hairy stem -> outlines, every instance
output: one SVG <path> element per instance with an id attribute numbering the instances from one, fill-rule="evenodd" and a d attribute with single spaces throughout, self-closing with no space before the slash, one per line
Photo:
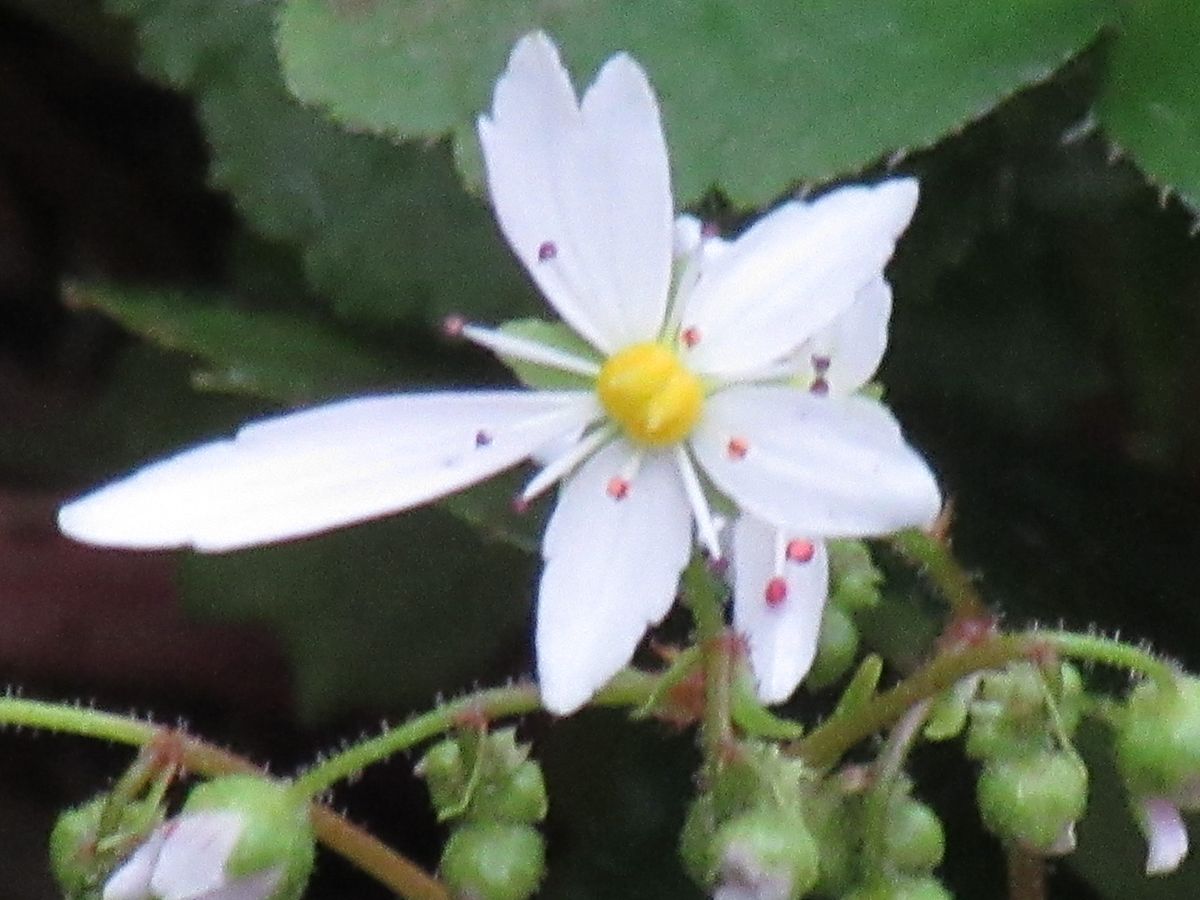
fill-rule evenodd
<path id="1" fill-rule="evenodd" d="M 988 608 L 968 574 L 958 562 L 943 539 L 925 532 L 913 529 L 897 533 L 891 539 L 892 546 L 914 565 L 919 566 L 944 597 L 951 607 L 952 616 L 957 619 L 977 618 L 988 614 Z"/>

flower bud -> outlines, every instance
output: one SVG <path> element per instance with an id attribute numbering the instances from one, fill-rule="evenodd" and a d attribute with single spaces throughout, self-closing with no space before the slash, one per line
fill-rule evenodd
<path id="1" fill-rule="evenodd" d="M 1086 807 L 1088 775 L 1083 763 L 1074 754 L 1048 750 L 1020 756 L 1006 756 L 989 760 L 978 779 L 977 798 L 981 815 L 988 828 L 999 837 L 1045 855 L 1058 855 L 1074 849 L 1074 824 Z"/>
<path id="2" fill-rule="evenodd" d="M 928 876 L 918 878 L 904 877 L 878 878 L 856 888 L 843 896 L 840 900 L 952 900 L 952 896 L 940 882 L 933 878 Z"/>
<path id="3" fill-rule="evenodd" d="M 967 755 L 979 760 L 1006 755 L 1022 756 L 1048 749 L 1056 742 L 1059 731 L 1070 737 L 1079 722 L 1085 697 L 1081 677 L 1070 663 L 1062 663 L 1050 676 L 1030 662 L 1016 662 L 1001 671 L 986 674 L 980 679 L 977 697 L 971 705 L 966 744 Z"/>
<path id="4" fill-rule="evenodd" d="M 233 896 L 247 900 L 298 900 L 304 893 L 313 862 L 314 842 L 306 798 L 294 795 L 286 784 L 248 775 L 222 777 L 194 788 L 180 814 L 155 830 L 105 883 L 103 900 L 156 900 L 162 898 Z"/>
<path id="5" fill-rule="evenodd" d="M 870 551 L 862 540 L 828 540 L 827 545 L 829 555 L 831 588 L 830 597 L 832 604 L 847 612 L 874 607 L 880 602 L 879 586 L 883 577 L 871 558 Z"/>
<path id="6" fill-rule="evenodd" d="M 717 867 L 717 863 L 713 843 L 717 825 L 713 799 L 710 794 L 701 794 L 694 799 L 687 812 L 680 835 L 680 855 L 686 872 L 695 882 L 703 887 L 707 887 Z"/>
<path id="7" fill-rule="evenodd" d="M 854 662 L 859 648 L 859 638 L 858 629 L 847 613 L 835 605 L 828 604 L 823 613 L 816 657 L 805 681 L 810 690 L 820 690 L 832 684 L 844 676 Z"/>
<path id="8" fill-rule="evenodd" d="M 718 868 L 716 897 L 725 896 L 799 898 L 807 894 L 817 882 L 820 873 L 817 846 L 802 816 L 796 810 L 761 807 L 737 816 L 720 826 L 714 838 L 715 854 Z"/>
<path id="9" fill-rule="evenodd" d="M 485 782 L 479 786 L 468 807 L 468 816 L 473 819 L 484 820 L 488 819 L 533 824 L 544 820 L 548 807 L 547 795 L 540 765 L 535 760 L 525 760 L 504 778 Z"/>
<path id="10" fill-rule="evenodd" d="M 537 830 L 528 825 L 497 822 L 470 822 L 456 829 L 445 847 L 439 872 L 458 900 L 525 900 L 534 894 L 544 874 L 545 867 L 543 839 Z"/>
<path id="11" fill-rule="evenodd" d="M 1171 799 L 1182 808 L 1200 808 L 1200 680 L 1192 677 L 1180 677 L 1170 687 L 1147 681 L 1138 686 L 1129 697 L 1116 737 L 1116 752 L 1118 764 L 1131 793 L 1139 797 L 1163 797 Z"/>
<path id="12" fill-rule="evenodd" d="M 60 815 L 50 835 L 49 848 L 51 868 L 56 880 L 67 898 L 96 896 L 99 887 L 126 854 L 130 845 L 139 843 L 151 833 L 161 820 L 160 805 L 154 800 L 129 802 L 121 809 L 108 833 L 102 833 L 102 820 L 111 799 L 106 794 L 97 797 L 85 804 L 68 810 Z"/>
<path id="13" fill-rule="evenodd" d="M 930 872 L 940 864 L 944 853 L 945 839 L 941 822 L 930 807 L 910 797 L 903 797 L 892 803 L 886 823 L 884 851 L 887 858 L 897 869 L 915 874 Z"/>
<path id="14" fill-rule="evenodd" d="M 456 740 L 446 739 L 432 746 L 424 755 L 413 771 L 425 780 L 435 812 L 441 820 L 457 815 L 461 810 L 468 783 L 469 774 L 464 765 L 461 750 Z"/>

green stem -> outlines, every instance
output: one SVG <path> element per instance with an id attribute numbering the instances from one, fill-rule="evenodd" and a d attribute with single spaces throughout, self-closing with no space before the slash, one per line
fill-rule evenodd
<path id="1" fill-rule="evenodd" d="M 315 765 L 296 778 L 294 785 L 297 792 L 310 798 L 319 795 L 340 781 L 354 776 L 367 767 L 450 730 L 465 720 L 481 718 L 491 720 L 534 712 L 543 708 L 536 685 L 527 683 L 481 691 L 434 709 L 376 737 L 353 745 Z M 592 699 L 592 706 L 638 706 L 646 703 L 657 687 L 658 677 L 628 668 L 619 674 Z"/>
<path id="2" fill-rule="evenodd" d="M 267 774 L 251 762 L 235 754 L 192 737 L 141 720 L 90 709 L 11 697 L 0 698 L 0 724 L 33 728 L 142 747 L 158 740 L 171 741 L 184 767 L 197 774 L 213 777 L 237 773 Z M 367 832 L 350 823 L 325 806 L 313 804 L 312 817 L 317 838 L 398 895 L 409 900 L 451 900 L 441 883 Z"/>
<path id="3" fill-rule="evenodd" d="M 988 615 L 988 608 L 965 569 L 959 564 L 944 541 L 936 536 L 917 530 L 907 530 L 895 534 L 891 539 L 891 544 L 901 555 L 920 568 L 939 590 L 951 607 L 952 617 L 959 619 L 977 618 Z"/>
<path id="4" fill-rule="evenodd" d="M 1098 635 L 1072 633 L 1065 631 L 1034 631 L 1029 633 L 1030 640 L 1040 641 L 1052 647 L 1063 655 L 1079 659 L 1083 659 L 1117 668 L 1132 670 L 1158 683 L 1161 687 L 1173 689 L 1180 674 L 1175 666 L 1140 648 Z"/>
<path id="5" fill-rule="evenodd" d="M 901 719 L 912 706 L 949 688 L 967 675 L 978 670 L 995 668 L 1028 654 L 1036 646 L 1026 635 L 997 636 L 979 644 L 939 655 L 924 667 L 886 691 L 876 695 L 848 715 L 831 718 L 803 739 L 790 745 L 791 751 L 819 769 L 833 765 L 853 746 Z"/>
<path id="6" fill-rule="evenodd" d="M 724 586 L 709 569 L 705 561 L 697 556 L 683 573 L 684 597 L 694 617 L 698 645 L 701 649 L 704 676 L 705 706 L 701 729 L 701 743 L 707 772 L 710 779 L 716 776 L 723 765 L 726 750 L 732 738 L 731 709 L 732 705 L 733 637 L 726 631 L 723 607 Z"/>
<path id="7" fill-rule="evenodd" d="M 874 764 L 873 783 L 865 806 L 864 855 L 867 870 L 881 877 L 889 875 L 884 868 L 888 821 L 904 767 L 904 763 L 929 713 L 931 703 L 928 699 L 911 707 L 892 729 L 882 751 Z"/>

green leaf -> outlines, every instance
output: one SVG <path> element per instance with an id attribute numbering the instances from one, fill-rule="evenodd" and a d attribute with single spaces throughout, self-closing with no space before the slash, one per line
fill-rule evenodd
<path id="1" fill-rule="evenodd" d="M 1200 6 L 1190 0 L 1148 0 L 1125 6 L 1120 35 L 1111 48 L 1107 82 L 1099 104 L 1100 119 L 1111 139 L 1137 162 L 1155 182 L 1179 191 L 1192 208 L 1200 208 L 1200 89 Z"/>
<path id="2" fill-rule="evenodd" d="M 454 135 L 470 179 L 479 182 L 473 122 L 489 106 L 492 87 L 517 36 L 540 27 L 558 39 L 579 86 L 614 52 L 627 49 L 645 65 L 661 99 L 678 195 L 688 204 L 719 184 L 737 204 L 762 205 L 798 181 L 820 181 L 859 170 L 896 150 L 926 146 L 985 113 L 1013 91 L 1043 79 L 1095 38 L 1110 8 L 1104 0 L 999 0 L 965 5 L 957 0 L 845 2 L 841 0 L 793 0 L 627 3 L 586 0 L 563 5 L 523 0 L 493 0 L 487 4 L 429 3 L 418 0 L 285 0 L 279 23 L 279 45 L 289 86 L 303 100 L 324 106 L 350 125 L 405 138 Z"/>
<path id="3" fill-rule="evenodd" d="M 178 290 L 120 287 L 112 285 L 72 285 L 65 290 L 69 302 L 76 307 L 98 309 L 127 328 L 163 348 L 182 351 L 200 358 L 207 367 L 193 375 L 194 385 L 229 393 L 241 393 L 283 402 L 306 402 L 386 383 L 395 376 L 388 366 L 330 325 L 318 321 L 315 316 L 303 317 L 277 312 L 253 311 L 236 307 L 227 301 Z"/>
<path id="4" fill-rule="evenodd" d="M 536 307 L 535 296 L 498 234 L 487 207 L 461 189 L 448 146 L 424 143 L 401 146 L 366 134 L 350 134 L 295 101 L 284 88 L 272 40 L 276 5 L 266 0 L 108 0 L 110 9 L 131 16 L 137 26 L 145 69 L 194 95 L 212 152 L 211 179 L 230 193 L 252 227 L 271 238 L 300 246 L 309 280 L 343 315 L 383 322 L 403 320 L 434 322 L 455 311 L 488 321 L 525 313 Z"/>
<path id="5" fill-rule="evenodd" d="M 289 544 L 218 556 L 185 555 L 182 570 L 185 599 L 192 613 L 216 620 L 257 620 L 269 622 L 280 635 L 293 663 L 300 711 L 311 720 L 349 709 L 428 704 L 438 692 L 460 689 L 487 675 L 488 667 L 507 655 L 508 645 L 521 640 L 526 626 L 531 579 L 529 558 L 514 549 L 482 540 L 473 530 L 437 509 L 425 509 L 371 524 Z"/>

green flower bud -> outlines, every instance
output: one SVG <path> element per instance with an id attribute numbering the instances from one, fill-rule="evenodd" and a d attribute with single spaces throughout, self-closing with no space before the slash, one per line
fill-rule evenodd
<path id="1" fill-rule="evenodd" d="M 526 760 L 504 779 L 481 784 L 472 798 L 467 813 L 468 818 L 479 820 L 489 819 L 534 824 L 544 819 L 548 808 L 547 794 L 540 765 L 535 760 Z"/>
<path id="2" fill-rule="evenodd" d="M 469 774 L 464 764 L 462 753 L 457 741 L 448 738 L 432 746 L 424 755 L 413 771 L 425 780 L 430 796 L 432 805 L 440 821 L 461 813 L 468 784 Z"/>
<path id="3" fill-rule="evenodd" d="M 988 828 L 999 837 L 1047 855 L 1069 852 L 1074 847 L 1073 826 L 1086 807 L 1088 777 L 1086 768 L 1076 755 L 1061 751 L 1043 751 L 1022 756 L 1006 756 L 989 760 L 981 773 L 977 786 L 977 798 L 981 815 Z"/>
<path id="4" fill-rule="evenodd" d="M 875 879 L 856 888 L 843 896 L 840 900 L 953 900 L 953 897 L 940 882 L 931 877 L 911 878 L 904 878 Z"/>
<path id="5" fill-rule="evenodd" d="M 161 821 L 162 814 L 158 803 L 152 800 L 132 802 L 125 805 L 109 833 L 101 834 L 101 821 L 110 797 L 105 793 L 84 804 L 68 810 L 60 815 L 50 835 L 49 848 L 51 868 L 55 878 L 68 900 L 92 896 L 133 845 L 141 842 Z"/>
<path id="6" fill-rule="evenodd" d="M 1172 688 L 1149 681 L 1138 686 L 1129 697 L 1116 737 L 1116 752 L 1118 764 L 1132 794 L 1144 797 L 1164 797 L 1174 800 L 1180 807 L 1195 808 L 1200 787 L 1200 680 L 1193 677 L 1179 677 Z"/>
<path id="7" fill-rule="evenodd" d="M 1081 717 L 1085 697 L 1082 680 L 1074 666 L 1064 663 L 1050 677 L 1030 662 L 1017 662 L 1002 671 L 987 674 L 981 679 L 977 698 L 970 706 L 970 725 L 967 732 L 966 753 L 973 758 L 984 759 L 1005 755 L 1024 756 L 1050 749 L 1056 745 L 1059 730 L 1069 737 L 1074 731 Z"/>
<path id="8" fill-rule="evenodd" d="M 713 843 L 716 830 L 716 821 L 713 798 L 708 794 L 701 794 L 694 799 L 687 812 L 680 835 L 680 854 L 685 870 L 694 881 L 702 887 L 708 887 L 718 865 Z"/>
<path id="9" fill-rule="evenodd" d="M 831 585 L 830 598 L 833 604 L 845 611 L 851 612 L 876 606 L 880 601 L 879 585 L 882 580 L 882 574 L 875 565 L 866 544 L 859 540 L 845 539 L 827 541 L 831 574 Z"/>
<path id="10" fill-rule="evenodd" d="M 718 863 L 717 878 L 720 884 L 761 892 L 773 890 L 781 897 L 802 898 L 816 885 L 820 873 L 817 846 L 802 816 L 796 810 L 762 807 L 735 817 L 718 828 L 714 841 Z"/>
<path id="11" fill-rule="evenodd" d="M 902 797 L 892 804 L 886 824 L 884 852 L 888 860 L 898 869 L 912 873 L 925 873 L 931 871 L 941 863 L 944 854 L 945 840 L 941 822 L 930 807 L 910 797 Z"/>
<path id="12" fill-rule="evenodd" d="M 842 678 L 854 663 L 859 649 L 859 636 L 857 627 L 848 615 L 836 605 L 828 604 L 824 610 L 816 655 L 813 665 L 805 679 L 805 684 L 812 690 L 821 690 Z"/>
<path id="13" fill-rule="evenodd" d="M 442 855 L 440 873 L 458 900 L 525 900 L 534 894 L 544 874 L 545 867 L 543 839 L 537 830 L 527 825 L 495 822 L 472 822 L 455 829 Z"/>
<path id="14" fill-rule="evenodd" d="M 286 783 L 249 775 L 230 775 L 197 785 L 191 792 L 180 815 L 181 819 L 196 813 L 215 812 L 236 814 L 240 827 L 235 844 L 225 864 L 225 870 L 230 879 L 236 879 L 279 868 L 283 874 L 269 900 L 299 900 L 304 893 L 314 862 L 315 840 L 309 816 L 309 804 L 307 798 L 294 794 Z"/>

